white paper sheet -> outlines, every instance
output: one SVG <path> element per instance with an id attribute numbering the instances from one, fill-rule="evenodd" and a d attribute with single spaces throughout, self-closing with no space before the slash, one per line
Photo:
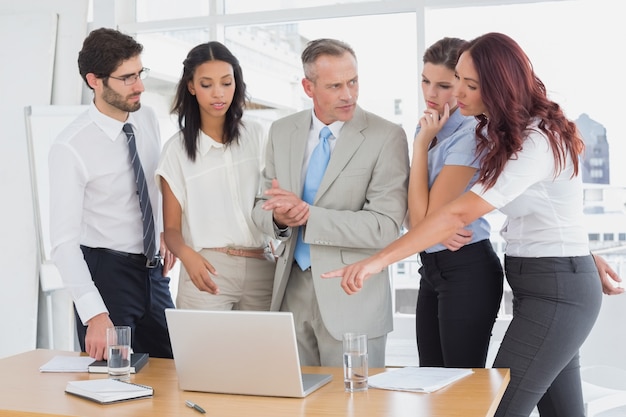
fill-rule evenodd
<path id="1" fill-rule="evenodd" d="M 87 356 L 60 356 L 62 355 L 54 357 L 49 361 L 40 367 L 40 372 L 87 372 L 89 364 L 95 361 L 95 359 Z"/>
<path id="2" fill-rule="evenodd" d="M 382 389 L 404 391 L 428 393 L 433 392 L 446 386 L 464 377 L 473 374 L 472 369 L 426 367 L 404 367 L 377 374 L 369 377 L 368 383 L 369 387 Z"/>

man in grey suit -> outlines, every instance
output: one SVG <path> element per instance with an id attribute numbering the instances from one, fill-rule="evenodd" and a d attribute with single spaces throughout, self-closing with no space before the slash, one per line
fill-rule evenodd
<path id="1" fill-rule="evenodd" d="M 390 284 L 387 270 L 380 273 L 380 279 L 369 279 L 357 294 L 347 296 L 337 280 L 321 280 L 320 275 L 369 256 L 399 237 L 407 208 L 407 187 L 409 171 L 407 136 L 400 127 L 360 108 L 356 103 L 359 91 L 356 55 L 349 45 L 333 39 L 318 39 L 309 43 L 302 54 L 305 79 L 301 80 L 304 90 L 313 102 L 313 110 L 305 110 L 276 121 L 270 128 L 264 174 L 265 186 L 264 198 L 258 201 L 253 211 L 253 219 L 259 228 L 283 242 L 279 246 L 271 310 L 291 311 L 294 316 L 301 364 L 311 366 L 342 366 L 342 334 L 346 332 L 366 333 L 368 337 L 369 363 L 371 367 L 384 367 L 386 336 L 392 329 L 392 308 Z M 327 167 L 311 192 L 309 163 L 317 167 L 316 146 L 326 143 Z M 320 131 L 330 128 L 331 137 L 321 139 Z"/>

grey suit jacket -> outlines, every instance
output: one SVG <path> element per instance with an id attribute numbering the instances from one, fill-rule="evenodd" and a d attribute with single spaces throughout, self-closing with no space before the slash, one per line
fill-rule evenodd
<path id="1" fill-rule="evenodd" d="M 310 216 L 303 232 L 304 241 L 310 244 L 314 286 L 324 324 L 334 338 L 340 340 L 344 332 L 364 332 L 370 337 L 382 336 L 392 330 L 392 308 L 390 284 L 387 269 L 366 281 L 362 290 L 353 295 L 347 295 L 341 287 L 339 279 L 321 279 L 320 274 L 355 262 L 369 256 L 399 237 L 407 209 L 407 188 L 409 172 L 408 145 L 406 135 L 401 127 L 357 107 L 353 119 L 345 123 L 339 135 L 328 166 L 314 202 L 310 207 Z M 303 181 L 301 172 L 306 144 L 312 121 L 312 110 L 305 110 L 274 122 L 270 128 L 264 173 L 264 189 L 270 188 L 272 179 L 276 178 L 283 189 L 302 195 Z M 279 247 L 271 309 L 279 311 L 294 259 L 293 255 L 298 232 L 295 227 Z M 261 199 L 253 208 L 253 220 L 260 229 L 271 236 L 275 235 L 272 212 L 263 210 Z"/>

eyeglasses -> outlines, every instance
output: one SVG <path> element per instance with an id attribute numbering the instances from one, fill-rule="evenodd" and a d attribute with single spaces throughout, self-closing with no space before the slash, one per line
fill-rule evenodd
<path id="1" fill-rule="evenodd" d="M 148 77 L 150 70 L 150 69 L 145 67 L 140 70 L 138 74 L 135 74 L 122 77 L 117 77 L 110 75 L 106 78 L 112 78 L 118 80 L 123 81 L 124 85 L 132 85 L 136 83 L 138 79 L 144 80 Z"/>

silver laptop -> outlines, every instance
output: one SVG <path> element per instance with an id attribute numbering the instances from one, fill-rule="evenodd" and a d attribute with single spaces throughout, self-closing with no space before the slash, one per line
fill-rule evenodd
<path id="1" fill-rule="evenodd" d="M 333 376 L 328 374 L 302 374 L 298 354 L 292 313 L 286 312 L 216 311 L 173 309 L 165 309 L 166 316 L 180 388 L 189 391 L 283 397 L 304 397 L 329 382 Z"/>

